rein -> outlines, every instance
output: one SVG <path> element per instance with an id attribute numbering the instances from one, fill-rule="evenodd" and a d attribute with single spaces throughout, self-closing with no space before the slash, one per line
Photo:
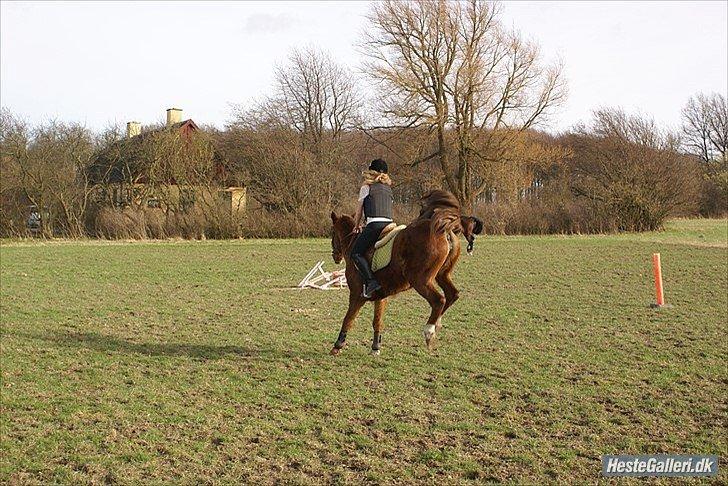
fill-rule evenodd
<path id="1" fill-rule="evenodd" d="M 351 248 L 355 242 L 356 238 L 351 238 L 349 241 L 348 245 L 344 248 L 344 255 L 349 255 L 350 253 Z M 351 237 L 351 236 L 356 234 L 356 225 L 353 230 L 341 239 L 344 240 Z"/>
<path id="2" fill-rule="evenodd" d="M 349 239 L 350 237 L 349 243 L 347 246 L 347 250 L 352 246 L 356 239 L 355 235 L 357 234 L 356 229 L 355 227 L 351 232 L 344 237 L 344 239 Z"/>

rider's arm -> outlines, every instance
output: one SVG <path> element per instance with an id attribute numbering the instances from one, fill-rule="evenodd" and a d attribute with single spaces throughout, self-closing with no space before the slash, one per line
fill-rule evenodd
<path id="1" fill-rule="evenodd" d="M 358 228 L 363 225 L 364 213 L 364 201 L 369 193 L 369 188 L 367 185 L 363 185 L 360 191 L 358 199 L 358 204 L 354 219 L 355 221 L 355 228 Z"/>
<path id="2" fill-rule="evenodd" d="M 363 216 L 363 211 L 364 203 L 362 199 L 358 204 L 354 219 L 355 221 L 355 227 L 358 228 L 362 225 L 363 221 L 362 222 Z"/>

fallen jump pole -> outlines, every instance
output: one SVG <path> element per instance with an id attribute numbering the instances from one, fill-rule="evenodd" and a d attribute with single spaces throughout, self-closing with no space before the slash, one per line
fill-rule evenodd
<path id="1" fill-rule="evenodd" d="M 652 258 L 653 262 L 653 270 L 655 282 L 656 299 L 656 303 L 652 306 L 657 308 L 665 306 L 664 297 L 662 274 L 661 269 L 661 264 L 660 253 L 654 253 Z"/>

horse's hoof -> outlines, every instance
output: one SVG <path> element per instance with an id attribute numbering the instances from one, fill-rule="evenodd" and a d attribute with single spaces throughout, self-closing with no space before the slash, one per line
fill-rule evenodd
<path id="1" fill-rule="evenodd" d="M 348 343 L 345 341 L 344 342 L 336 341 L 334 345 L 330 352 L 331 355 L 333 356 L 337 355 L 346 347 Z"/>
<path id="2" fill-rule="evenodd" d="M 379 356 L 381 352 L 379 349 L 374 350 L 373 348 L 370 352 L 370 355 L 375 356 Z"/>

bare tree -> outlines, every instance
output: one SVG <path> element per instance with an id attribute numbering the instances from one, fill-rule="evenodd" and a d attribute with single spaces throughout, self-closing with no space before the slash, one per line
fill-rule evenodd
<path id="1" fill-rule="evenodd" d="M 299 134 L 303 148 L 310 151 L 319 160 L 323 159 L 332 142 L 339 142 L 345 130 L 353 125 L 360 109 L 360 102 L 355 87 L 354 79 L 349 71 L 332 60 L 328 54 L 312 47 L 300 49 L 292 49 L 286 62 L 275 69 L 274 94 L 265 99 L 251 110 L 237 110 L 237 125 L 263 127 L 278 129 L 287 127 L 294 130 Z"/>
<path id="2" fill-rule="evenodd" d="M 628 115 L 617 109 L 602 109 L 594 113 L 594 122 L 566 138 L 566 144 L 574 151 L 570 161 L 570 186 L 576 197 L 590 202 L 596 213 L 607 214 L 616 220 L 617 229 L 635 231 L 653 230 L 660 227 L 668 216 L 693 214 L 697 207 L 700 178 L 695 159 L 679 152 L 679 135 L 659 128 L 652 119 Z"/>
<path id="3" fill-rule="evenodd" d="M 728 104 L 725 97 L 717 92 L 709 95 L 699 94 L 690 98 L 682 111 L 684 144 L 688 151 L 700 157 L 704 162 L 719 161 L 726 162 L 728 155 Z"/>
<path id="4" fill-rule="evenodd" d="M 504 29 L 499 22 L 500 9 L 498 4 L 482 1 L 450 2 L 440 0 L 404 1 L 386 0 L 375 4 L 369 16 L 370 28 L 361 47 L 368 58 L 365 68 L 379 88 L 380 110 L 386 122 L 401 127 L 425 127 L 437 139 L 436 151 L 411 162 L 415 165 L 431 159 L 437 159 L 447 185 L 464 205 L 472 206 L 476 197 L 494 183 L 488 176 L 489 166 L 503 159 L 517 133 L 533 127 L 545 118 L 550 109 L 563 100 L 565 91 L 560 65 L 544 66 L 537 46 Z"/>
<path id="5" fill-rule="evenodd" d="M 4 109 L 0 113 L 0 204 L 0 226 L 4 235 L 20 236 L 26 234 L 26 222 L 29 201 L 23 189 L 23 178 L 19 162 L 25 154 L 29 141 L 29 129 L 26 123 L 14 116 L 8 110 Z"/>
<path id="6" fill-rule="evenodd" d="M 361 106 L 352 74 L 323 51 L 310 47 L 291 50 L 286 61 L 276 67 L 273 93 L 249 109 L 238 107 L 234 113 L 234 120 L 220 139 L 221 147 L 227 159 L 247 176 L 249 194 L 267 211 L 284 214 L 299 214 L 312 208 L 319 209 L 335 205 L 354 195 L 354 189 L 335 181 L 348 180 L 344 175 L 354 145 L 349 129 L 357 125 Z"/>
<path id="7" fill-rule="evenodd" d="M 334 164 L 318 164 L 312 153 L 300 146 L 297 134 L 290 130 L 246 130 L 238 128 L 227 131 L 223 147 L 227 157 L 236 161 L 244 169 L 249 189 L 249 194 L 266 210 L 281 213 L 301 213 L 318 208 L 328 208 L 341 202 L 339 188 L 334 182 L 341 179 Z"/>
<path id="8" fill-rule="evenodd" d="M 687 152 L 700 158 L 704 176 L 700 206 L 702 215 L 722 215 L 728 211 L 728 104 L 724 95 L 717 93 L 713 93 L 709 95 L 699 94 L 690 98 L 682 111 L 683 123 L 683 147 Z"/>
<path id="9" fill-rule="evenodd" d="M 42 214 L 41 229 L 45 235 L 50 236 L 56 230 L 68 236 L 76 237 L 84 235 L 85 218 L 93 188 L 88 176 L 87 168 L 94 153 L 94 141 L 91 133 L 83 126 L 76 124 L 66 124 L 53 121 L 33 128 L 29 127 L 26 123 L 7 112 L 3 112 L 0 134 L 0 142 L 4 164 L 8 166 L 17 177 L 17 182 L 25 197 Z"/>

